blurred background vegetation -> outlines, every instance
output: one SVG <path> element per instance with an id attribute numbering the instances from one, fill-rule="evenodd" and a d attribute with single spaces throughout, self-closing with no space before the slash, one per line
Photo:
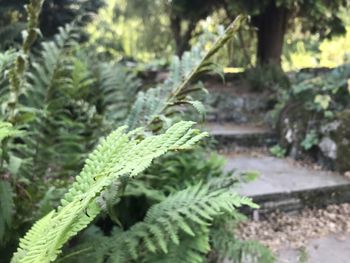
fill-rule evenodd
<path id="1" fill-rule="evenodd" d="M 231 42 L 229 46 L 218 55 L 218 62 L 227 67 L 232 67 L 240 70 L 251 67 L 257 64 L 281 64 L 285 71 L 295 70 L 312 67 L 333 67 L 350 61 L 350 12 L 346 7 L 348 1 L 300 0 L 253 1 L 207 0 L 203 1 L 165 0 L 98 0 L 94 1 L 82 0 L 77 1 L 63 0 L 47 0 L 44 5 L 40 21 L 40 28 L 44 38 L 49 38 L 57 31 L 58 27 L 75 20 L 86 24 L 87 44 L 95 47 L 101 57 L 112 56 L 117 59 L 146 63 L 150 67 L 161 67 L 168 64 L 173 54 L 180 55 L 191 46 L 191 43 L 195 43 L 200 35 L 216 32 L 218 27 L 227 26 L 237 14 L 244 13 L 251 16 L 251 21 L 246 27 L 241 29 L 236 39 Z M 15 45 L 20 39 L 20 33 L 24 27 L 24 12 L 23 5 L 27 1 L 2 1 L 0 12 L 0 46 L 2 50 Z"/>

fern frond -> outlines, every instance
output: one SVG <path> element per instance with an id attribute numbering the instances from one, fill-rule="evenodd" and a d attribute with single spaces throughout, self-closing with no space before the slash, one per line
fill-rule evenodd
<path id="1" fill-rule="evenodd" d="M 15 128 L 14 128 L 12 124 L 8 122 L 4 122 L 0 121 L 0 143 L 6 138 L 11 137 L 18 136 L 22 134 L 24 133 L 20 131 Z"/>
<path id="2" fill-rule="evenodd" d="M 27 165 L 21 169 L 24 175 L 30 176 L 34 174 L 39 175 L 47 174 L 50 169 L 50 175 L 70 176 L 73 169 L 81 167 L 85 154 L 95 142 L 89 137 L 95 129 L 97 124 L 93 122 L 96 115 L 96 109 L 84 100 L 84 95 L 90 87 L 93 79 L 89 74 L 87 67 L 84 63 L 72 58 L 71 54 L 77 41 L 78 35 L 77 28 L 73 25 L 68 24 L 64 28 L 60 28 L 58 33 L 52 41 L 44 42 L 38 58 L 33 61 L 31 71 L 27 74 L 28 82 L 27 92 L 23 101 L 24 109 L 30 109 L 23 123 L 30 132 L 25 142 L 26 148 L 21 153 L 22 158 L 29 160 Z"/>
<path id="3" fill-rule="evenodd" d="M 150 263 L 201 263 L 205 262 L 206 255 L 210 249 L 210 242 L 208 233 L 208 229 L 205 228 L 195 227 L 196 236 L 182 235 L 181 238 L 181 243 L 177 245 L 172 244 L 169 248 L 167 253 L 157 254 L 149 254 L 144 261 Z"/>
<path id="4" fill-rule="evenodd" d="M 12 262 L 28 263 L 43 263 L 52 261 L 56 258 L 65 242 L 84 228 L 99 214 L 101 210 L 96 201 L 99 194 L 108 186 L 117 181 L 123 176 L 133 177 L 137 175 L 145 169 L 151 164 L 152 160 L 164 154 L 168 151 L 175 150 L 185 145 L 187 148 L 191 143 L 191 137 L 184 141 L 181 139 L 188 134 L 192 134 L 197 132 L 190 127 L 195 123 L 189 122 L 179 122 L 171 127 L 163 134 L 156 136 L 150 136 L 140 141 L 133 137 L 137 131 L 125 133 L 126 127 L 121 127 L 106 138 L 92 153 L 89 157 L 83 170 L 62 200 L 61 205 L 57 210 L 52 212 L 32 228 L 20 243 L 20 248 L 13 258 Z M 207 136 L 203 133 L 195 136 L 197 138 Z M 182 144 L 178 145 L 178 141 L 182 141 Z M 45 224 L 41 222 L 50 222 Z"/>
<path id="5" fill-rule="evenodd" d="M 29 84 L 26 99 L 26 105 L 39 109 L 41 108 L 44 102 L 52 101 L 52 99 L 56 97 L 60 87 L 67 85 L 69 85 L 67 76 L 73 67 L 74 69 L 74 62 L 66 56 L 71 50 L 71 46 L 75 44 L 78 37 L 77 30 L 73 25 L 68 24 L 64 27 L 59 29 L 59 33 L 55 35 L 54 40 L 42 43 L 42 50 L 40 54 L 39 60 L 32 62 L 32 71 L 28 73 Z"/>
<path id="6" fill-rule="evenodd" d="M 181 60 L 176 56 L 171 63 L 169 79 L 162 85 L 156 88 L 150 89 L 145 92 L 140 92 L 128 117 L 125 123 L 131 128 L 141 126 L 148 127 L 153 124 L 159 124 L 160 116 L 167 116 L 172 114 L 172 108 L 180 104 L 187 103 L 191 104 L 197 109 L 202 111 L 202 107 L 197 102 L 193 102 L 191 98 L 186 93 L 187 89 L 192 82 L 197 79 L 199 75 L 212 70 L 214 65 L 210 61 L 214 54 L 226 43 L 233 37 L 243 21 L 246 17 L 241 16 L 236 19 L 220 37 L 216 41 L 211 48 L 211 49 L 205 52 L 203 47 L 196 45 L 189 52 L 185 52 Z M 159 129 L 158 125 L 150 130 Z"/>
<path id="7" fill-rule="evenodd" d="M 110 237 L 104 235 L 102 231 L 98 227 L 91 225 L 80 235 L 78 239 L 79 241 L 78 245 L 74 247 L 73 251 L 65 251 L 61 257 L 56 260 L 57 263 L 104 263 L 107 254 L 110 247 Z M 112 235 L 119 235 L 115 232 L 119 229 L 114 229 Z"/>
<path id="8" fill-rule="evenodd" d="M 27 13 L 28 17 L 27 30 L 25 33 L 25 37 L 23 43 L 23 50 L 26 55 L 29 51 L 32 45 L 35 41 L 37 37 L 39 30 L 38 26 L 39 24 L 39 16 L 41 12 L 43 3 L 44 3 L 44 0 L 31 0 L 28 5 L 25 6 Z"/>
<path id="9" fill-rule="evenodd" d="M 7 70 L 11 64 L 12 65 L 14 61 L 16 56 L 16 52 L 13 51 L 13 50 L 9 50 L 3 53 L 0 53 L 0 74 L 1 78 L 0 79 L 3 79 L 6 68 Z"/>
<path id="10" fill-rule="evenodd" d="M 254 206 L 250 199 L 239 196 L 232 192 L 225 190 L 219 190 L 211 191 L 208 186 L 204 186 L 200 184 L 175 193 L 175 194 L 168 197 L 163 201 L 151 207 L 147 213 L 144 221 L 136 224 L 123 234 L 116 237 L 118 246 L 111 250 L 118 254 L 123 251 L 125 259 L 123 262 L 131 262 L 138 259 L 146 257 L 142 262 L 172 262 L 171 259 L 177 258 L 180 260 L 173 262 L 202 262 L 203 257 L 210 249 L 208 237 L 208 229 L 214 218 L 224 213 L 229 214 L 233 213 L 238 206 L 245 205 Z M 114 252 L 111 253 L 111 259 L 114 258 Z M 160 261 L 154 261 L 156 258 L 161 259 Z M 153 255 L 157 253 L 157 257 Z"/>
<path id="11" fill-rule="evenodd" d="M 234 219 L 230 218 L 221 218 L 214 226 L 211 230 L 210 234 L 213 246 L 216 256 L 216 261 L 219 262 L 226 260 L 224 259 L 232 260 L 232 262 L 239 263 L 249 262 L 252 263 L 275 263 L 275 257 L 271 251 L 266 247 L 257 241 L 244 241 L 237 239 L 235 235 L 234 230 L 238 222 L 246 220 L 244 216 L 238 213 L 237 212 Z"/>
<path id="12" fill-rule="evenodd" d="M 12 224 L 12 220 L 14 213 L 15 209 L 14 198 L 14 193 L 11 184 L 7 181 L 0 180 L 0 244 L 4 241 L 6 237 L 5 235 L 5 231 L 10 228 Z"/>
<path id="13" fill-rule="evenodd" d="M 140 81 L 132 74 L 127 71 L 124 67 L 115 63 L 98 62 L 92 69 L 93 72 L 96 79 L 95 103 L 97 107 L 97 111 L 102 114 L 103 113 L 107 120 L 115 124 L 121 124 L 125 119 L 133 103 L 138 89 L 140 85 Z"/>
<path id="14" fill-rule="evenodd" d="M 12 219 L 14 214 L 15 208 L 14 198 L 15 194 L 9 179 L 5 180 L 5 176 L 4 178 L 0 178 L 0 243 L 2 243 L 6 238 L 5 234 L 7 230 L 11 228 L 12 224 Z M 1 144 L 0 153 L 0 172 L 3 172 L 3 168 L 8 162 L 8 139 L 12 137 L 17 137 L 22 135 L 24 133 L 13 127 L 12 123 L 4 122 L 0 121 L 0 146 Z"/>
<path id="15" fill-rule="evenodd" d="M 28 16 L 28 22 L 27 29 L 24 33 L 24 38 L 23 43 L 21 49 L 18 53 L 16 58 L 16 62 L 13 66 L 9 73 L 10 87 L 10 94 L 8 104 L 8 114 L 7 118 L 12 124 L 17 122 L 16 118 L 18 113 L 17 106 L 19 98 L 25 91 L 24 89 L 26 81 L 25 78 L 25 74 L 27 69 L 28 59 L 29 52 L 32 45 L 35 41 L 37 37 L 39 29 L 38 28 L 39 18 L 44 0 L 31 0 L 27 6 L 26 5 L 26 9 Z"/>

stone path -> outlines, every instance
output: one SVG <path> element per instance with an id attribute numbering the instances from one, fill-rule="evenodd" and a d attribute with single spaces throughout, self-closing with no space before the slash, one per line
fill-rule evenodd
<path id="1" fill-rule="evenodd" d="M 233 135 L 239 136 L 244 135 L 261 134 L 272 133 L 270 129 L 265 125 L 259 124 L 244 124 L 222 123 L 207 123 L 206 127 L 212 136 L 235 136 Z"/>
<path id="2" fill-rule="evenodd" d="M 252 197 L 257 197 L 280 194 L 280 195 L 303 191 L 308 191 L 331 188 L 333 190 L 339 187 L 343 189 L 348 187 L 350 193 L 350 179 L 334 172 L 318 170 L 301 163 L 288 158 L 281 159 L 272 156 L 268 153 L 255 153 L 255 151 L 249 149 L 249 147 L 263 147 L 270 146 L 275 136 L 271 130 L 265 126 L 253 124 L 228 124 L 230 123 L 216 124 L 210 123 L 205 126 L 213 137 L 218 140 L 218 148 L 227 148 L 229 149 L 226 155 L 227 162 L 225 170 L 249 171 L 254 170 L 261 174 L 255 181 L 240 185 L 239 193 Z M 242 153 L 237 153 L 236 148 L 242 148 L 242 146 L 248 147 L 246 151 Z M 253 145 L 248 143 L 253 141 Z"/>
<path id="3" fill-rule="evenodd" d="M 309 190 L 317 188 L 335 186 L 350 185 L 350 180 L 343 176 L 333 172 L 316 170 L 305 166 L 289 158 L 283 159 L 273 157 L 268 155 L 252 156 L 249 154 L 241 154 L 233 155 L 227 155 L 227 163 L 225 169 L 230 170 L 236 169 L 238 171 L 256 170 L 261 174 L 255 181 L 241 185 L 239 191 L 241 194 L 253 197 L 258 195 L 282 193 L 289 193 L 295 191 Z"/>
<path id="4" fill-rule="evenodd" d="M 218 150 L 224 150 L 227 161 L 225 170 L 248 171 L 256 171 L 261 174 L 255 181 L 241 184 L 238 190 L 240 194 L 252 197 L 261 207 L 256 218 L 256 210 L 253 214 L 256 220 L 261 213 L 269 213 L 275 210 L 286 212 L 298 211 L 305 207 L 319 207 L 330 204 L 346 202 L 350 202 L 350 179 L 334 172 L 320 170 L 288 158 L 280 159 L 272 156 L 267 152 L 266 148 L 277 143 L 274 133 L 264 125 L 256 124 L 212 124 L 207 124 L 207 129 L 218 142 L 217 146 Z M 287 247 L 279 250 L 276 263 L 350 263 L 350 235 L 332 235 L 309 240 L 305 248 L 295 249 Z M 264 147 L 265 150 L 257 151 L 256 150 Z"/>
<path id="5" fill-rule="evenodd" d="M 350 235 L 345 236 L 342 234 L 337 235 L 332 235 L 325 237 L 310 240 L 306 246 L 306 247 L 299 249 L 288 249 L 288 248 L 280 250 L 278 254 L 276 263 L 338 263 L 350 263 Z"/>
<path id="6" fill-rule="evenodd" d="M 219 149 L 225 148 L 227 150 L 234 150 L 235 146 L 248 147 L 254 147 L 271 146 L 276 144 L 276 137 L 274 133 L 270 128 L 265 125 L 259 123 L 247 124 L 221 123 L 207 123 L 206 128 L 213 137 L 217 141 L 217 145 Z"/>

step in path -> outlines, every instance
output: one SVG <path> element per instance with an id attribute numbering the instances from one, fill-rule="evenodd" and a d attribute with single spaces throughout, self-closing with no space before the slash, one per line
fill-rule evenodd
<path id="1" fill-rule="evenodd" d="M 295 161 L 289 158 L 281 159 L 264 154 L 254 155 L 247 153 L 243 154 L 234 154 L 226 155 L 227 163 L 225 168 L 227 171 L 234 170 L 241 172 L 252 170 L 256 170 L 259 174 L 257 179 L 248 183 L 242 183 L 237 191 L 243 195 L 252 197 L 261 207 L 258 211 L 261 214 L 269 213 L 275 210 L 288 212 L 297 211 L 307 207 L 320 207 L 331 204 L 336 204 L 346 202 L 350 202 L 350 180 L 347 178 L 337 173 L 328 171 L 323 171 Z"/>
<path id="2" fill-rule="evenodd" d="M 328 236 L 309 240 L 308 244 L 304 248 L 300 249 L 292 249 L 288 248 L 282 249 L 278 252 L 277 257 L 276 263 L 300 263 L 304 259 L 305 263 L 350 263 L 350 235 L 338 234 L 334 234 Z"/>
<path id="3" fill-rule="evenodd" d="M 263 154 L 258 156 L 249 154 L 233 154 L 231 155 L 226 155 L 227 162 L 225 170 L 232 170 L 236 169 L 238 171 L 255 170 L 259 172 L 259 177 L 254 181 L 246 184 L 242 184 L 239 191 L 243 195 L 254 196 L 258 196 L 266 194 L 289 193 L 297 191 L 303 191 L 318 188 L 331 187 L 350 184 L 350 180 L 345 177 L 333 172 L 318 170 L 301 164 L 289 158 L 284 158 L 282 159 Z"/>
<path id="4" fill-rule="evenodd" d="M 238 190 L 240 194 L 252 197 L 255 201 L 261 205 L 261 212 L 265 213 L 275 210 L 289 211 L 298 210 L 306 206 L 321 206 L 335 203 L 350 202 L 350 180 L 343 176 L 334 172 L 318 170 L 289 158 L 280 159 L 272 156 L 267 153 L 260 153 L 256 154 L 254 150 L 249 149 L 242 153 L 237 153 L 234 149 L 245 145 L 256 147 L 270 146 L 271 142 L 276 139 L 274 135 L 267 127 L 250 124 L 243 125 L 225 124 L 208 124 L 207 129 L 218 142 L 217 148 L 229 148 L 229 153 L 226 154 L 227 163 L 225 169 L 226 171 L 233 170 L 240 172 L 255 170 L 261 175 L 255 180 L 251 182 L 242 184 Z M 258 138 L 259 144 L 247 144 L 251 138 Z"/>
<path id="5" fill-rule="evenodd" d="M 211 124 L 207 124 L 207 129 L 217 141 L 217 149 L 224 152 L 227 160 L 225 171 L 234 170 L 238 172 L 256 171 L 260 174 L 256 180 L 246 183 L 242 183 L 237 190 L 240 194 L 252 197 L 254 201 L 260 205 L 260 209 L 253 211 L 242 211 L 251 215 L 256 220 L 261 220 L 275 211 L 288 212 L 296 212 L 308 207 L 323 207 L 327 205 L 346 203 L 350 202 L 350 179 L 335 172 L 325 171 L 313 166 L 287 158 L 282 159 L 271 156 L 266 149 L 277 142 L 275 134 L 265 126 L 253 124 L 236 125 L 232 124 Z M 314 263 L 350 263 L 350 234 L 342 233 L 340 234 L 330 234 L 322 237 L 310 239 L 302 249 L 295 249 L 287 245 L 276 253 L 277 263 L 297 263 L 301 262 Z"/>
<path id="6" fill-rule="evenodd" d="M 273 131 L 265 125 L 259 124 L 242 124 L 220 123 L 209 123 L 205 126 L 211 135 L 217 142 L 217 149 L 225 148 L 231 150 L 233 150 L 235 146 L 243 147 L 254 147 L 271 146 L 277 143 L 276 137 Z"/>

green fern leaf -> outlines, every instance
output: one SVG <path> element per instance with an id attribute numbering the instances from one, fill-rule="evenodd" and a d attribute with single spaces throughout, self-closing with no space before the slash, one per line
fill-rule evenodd
<path id="1" fill-rule="evenodd" d="M 153 159 L 157 158 L 169 151 L 177 149 L 182 146 L 176 143 L 189 133 L 193 134 L 197 131 L 190 129 L 194 122 L 179 122 L 171 127 L 163 134 L 156 136 L 150 136 L 141 141 L 134 138 L 135 132 L 124 133 L 126 127 L 121 127 L 106 138 L 90 155 L 83 170 L 65 196 L 62 200 L 61 206 L 36 224 L 21 241 L 19 250 L 15 254 L 12 261 L 14 263 L 43 263 L 55 260 L 63 245 L 73 236 L 83 229 L 101 212 L 101 208 L 97 203 L 97 198 L 106 187 L 119 180 L 121 177 L 126 175 L 132 178 L 137 175 L 149 166 Z M 188 147 L 190 138 L 182 143 Z M 153 242 L 149 241 L 149 249 L 153 249 Z M 203 137 L 208 134 L 203 133 L 197 136 Z"/>
<path id="2" fill-rule="evenodd" d="M 113 251 L 117 250 L 128 251 L 123 262 L 129 262 L 148 255 L 149 259 L 143 260 L 143 262 L 164 262 L 158 261 L 160 257 L 165 262 L 172 262 L 173 257 L 180 257 L 182 261 L 173 261 L 176 262 L 202 262 L 204 255 L 210 250 L 208 236 L 209 227 L 215 218 L 224 214 L 235 214 L 235 208 L 245 204 L 252 205 L 251 199 L 239 197 L 234 193 L 226 190 L 212 190 L 207 186 L 199 184 L 176 193 L 168 197 L 161 202 L 151 207 L 147 213 L 144 221 L 136 224 L 129 229 L 118 236 L 117 241 L 118 247 L 111 246 L 111 258 L 113 258 Z M 194 249 L 188 248 L 187 252 L 183 251 L 179 253 L 179 249 L 184 249 L 183 244 L 186 244 L 187 240 Z M 175 252 L 179 254 L 171 254 Z"/>
<path id="3" fill-rule="evenodd" d="M 0 120 L 0 142 L 1 142 L 6 138 L 11 137 L 18 136 L 23 134 L 24 133 L 14 128 L 12 124 L 7 122 L 1 122 Z"/>

